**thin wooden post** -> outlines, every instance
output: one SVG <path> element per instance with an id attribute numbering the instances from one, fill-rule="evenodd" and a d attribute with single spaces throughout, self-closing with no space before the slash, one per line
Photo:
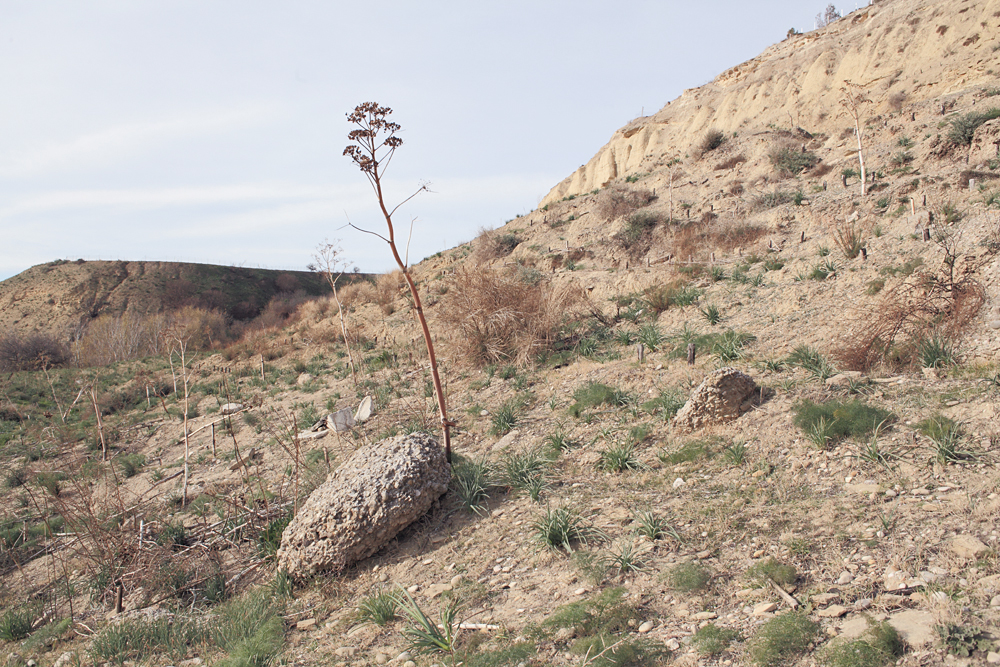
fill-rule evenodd
<path id="1" fill-rule="evenodd" d="M 123 611 L 123 584 L 119 581 L 117 584 L 115 611 L 116 614 L 121 614 Z"/>
<path id="2" fill-rule="evenodd" d="M 263 355 L 261 353 L 260 358 L 260 366 L 262 382 L 266 381 Z"/>
<path id="3" fill-rule="evenodd" d="M 637 359 L 639 363 L 643 363 L 644 359 L 644 347 L 643 343 L 638 343 L 637 348 Z"/>
<path id="4" fill-rule="evenodd" d="M 212 439 L 212 447 L 213 457 L 216 457 L 216 425 L 213 421 L 211 425 Z"/>
<path id="5" fill-rule="evenodd" d="M 861 249 L 862 260 L 867 260 L 867 250 L 864 246 Z"/>
<path id="6" fill-rule="evenodd" d="M 923 231 L 923 241 L 926 241 L 925 242 L 930 240 L 930 232 L 929 228 L 924 228 Z"/>
<path id="7" fill-rule="evenodd" d="M 696 344 L 692 342 L 688 344 L 687 349 L 687 363 L 692 366 L 695 364 L 696 352 Z"/>

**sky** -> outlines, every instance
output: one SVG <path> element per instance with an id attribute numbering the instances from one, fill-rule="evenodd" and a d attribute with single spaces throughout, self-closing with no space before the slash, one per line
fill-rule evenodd
<path id="1" fill-rule="evenodd" d="M 624 4 L 589 0 L 368 2 L 284 0 L 0 0 L 0 280 L 53 259 L 160 260 L 304 270 L 322 242 L 339 242 L 344 266 L 378 273 L 394 266 L 385 244 L 346 225 L 385 231 L 369 183 L 343 152 L 350 128 L 345 115 L 361 102 L 374 101 L 392 108 L 404 141 L 385 176 L 388 203 L 401 201 L 426 184 L 429 189 L 401 208 L 394 222 L 405 231 L 413 223 L 410 263 L 474 238 L 478 232 L 532 211 L 550 189 L 593 156 L 615 130 L 781 41 L 790 27 L 809 31 L 826 1 L 766 0 L 755 2 L 640 0 Z"/>

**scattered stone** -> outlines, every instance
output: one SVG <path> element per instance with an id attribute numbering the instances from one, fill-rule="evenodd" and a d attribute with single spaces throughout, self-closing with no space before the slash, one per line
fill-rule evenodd
<path id="1" fill-rule="evenodd" d="M 411 660 L 411 654 L 407 651 L 402 651 L 396 658 L 397 661 L 403 662 Z"/>
<path id="2" fill-rule="evenodd" d="M 722 423 L 734 420 L 753 407 L 754 401 L 759 395 L 759 388 L 750 376 L 734 368 L 723 368 L 710 373 L 694 392 L 689 400 L 678 412 L 673 420 L 675 425 L 683 429 L 694 430 L 713 424 Z"/>
<path id="3" fill-rule="evenodd" d="M 709 558 L 713 555 L 711 550 L 706 550 L 697 553 L 696 556 L 699 560 L 704 560 Z"/>
<path id="4" fill-rule="evenodd" d="M 846 570 L 842 571 L 838 578 L 836 583 L 839 585 L 846 585 L 852 583 L 854 578 L 852 574 Z"/>
<path id="5" fill-rule="evenodd" d="M 400 531 L 425 513 L 447 489 L 450 479 L 450 468 L 438 443 L 428 434 L 414 433 L 406 436 L 397 436 L 359 449 L 310 495 L 283 533 L 278 556 L 278 567 L 285 570 L 295 579 L 302 580 L 324 571 L 338 572 L 374 553 L 397 535 Z"/>
<path id="6" fill-rule="evenodd" d="M 62 653 L 52 666 L 55 667 L 67 667 L 77 662 L 77 657 L 76 652 L 68 651 L 63 653 Z"/>
<path id="7" fill-rule="evenodd" d="M 999 595 L 992 597 L 990 604 L 991 607 L 1000 607 L 1000 595 Z"/>
<path id="8" fill-rule="evenodd" d="M 308 373 L 301 373 L 296 380 L 296 385 L 301 386 L 305 385 L 312 381 L 315 377 Z"/>
<path id="9" fill-rule="evenodd" d="M 385 653 L 378 652 L 375 656 L 375 660 L 376 664 L 386 664 L 389 662 L 389 658 Z"/>
<path id="10" fill-rule="evenodd" d="M 654 624 L 650 621 L 644 621 L 638 628 L 638 633 L 643 634 L 647 633 L 652 630 Z"/>
<path id="11" fill-rule="evenodd" d="M 990 664 L 1000 664 L 1000 653 L 992 651 L 988 651 L 986 661 Z"/>
<path id="12" fill-rule="evenodd" d="M 857 638 L 864 634 L 870 626 L 870 622 L 866 616 L 858 616 L 847 620 L 842 623 L 839 629 L 839 634 L 846 640 Z"/>
<path id="13" fill-rule="evenodd" d="M 569 639 L 573 637 L 574 633 L 573 628 L 561 628 L 556 632 L 555 639 L 559 641 L 564 641 Z"/>
<path id="14" fill-rule="evenodd" d="M 953 538 L 951 545 L 952 551 L 961 558 L 970 559 L 975 559 L 989 552 L 989 548 L 974 536 L 968 535 L 959 535 Z"/>
<path id="15" fill-rule="evenodd" d="M 572 595 L 579 596 L 583 595 L 588 592 L 588 589 L 584 587 L 583 587 L 576 589 Z"/>
<path id="16" fill-rule="evenodd" d="M 416 667 L 416 663 L 411 660 L 408 660 L 403 663 L 402 667 Z"/>
<path id="17" fill-rule="evenodd" d="M 764 602 L 758 604 L 753 607 L 752 614 L 759 617 L 775 611 L 779 606 L 773 602 Z"/>
<path id="18" fill-rule="evenodd" d="M 238 412 L 244 408 L 243 404 L 237 403 L 228 403 L 223 405 L 220 409 L 220 414 L 224 416 L 230 415 Z"/>
<path id="19" fill-rule="evenodd" d="M 700 621 L 716 619 L 718 617 L 717 613 L 708 611 L 702 611 L 704 612 L 699 612 L 692 615 L 691 619 L 696 621 Z"/>
<path id="20" fill-rule="evenodd" d="M 363 423 L 369 419 L 373 412 L 373 402 L 372 397 L 366 395 L 359 405 L 353 417 L 356 423 Z"/>
<path id="21" fill-rule="evenodd" d="M 889 566 L 886 571 L 884 577 L 884 588 L 889 591 L 891 591 L 906 588 L 907 584 L 908 574 L 893 567 Z"/>
<path id="22" fill-rule="evenodd" d="M 862 373 L 857 371 L 845 371 L 826 379 L 825 384 L 831 387 L 846 387 L 857 381 L 862 377 Z"/>
<path id="23" fill-rule="evenodd" d="M 914 647 L 933 644 L 938 640 L 938 635 L 935 631 L 936 620 L 930 612 L 915 610 L 907 610 L 892 614 L 887 621 L 899 632 L 906 643 Z"/>
<path id="24" fill-rule="evenodd" d="M 344 408 L 334 413 L 328 415 L 325 420 L 326 428 L 338 432 L 345 432 L 350 430 L 356 423 L 352 411 L 348 408 Z"/>
<path id="25" fill-rule="evenodd" d="M 682 478 L 676 478 L 672 485 L 673 488 L 676 489 L 683 487 L 686 483 L 685 482 Z"/>
<path id="26" fill-rule="evenodd" d="M 335 654 L 339 657 L 345 657 L 352 658 L 356 655 L 358 651 L 357 647 L 349 646 L 343 646 L 345 647 L 340 647 L 335 650 Z"/>
<path id="27" fill-rule="evenodd" d="M 995 330 L 1000 330 L 1000 319 L 996 320 L 992 320 L 988 322 L 988 327 Z"/>
<path id="28" fill-rule="evenodd" d="M 406 589 L 408 593 L 412 594 L 416 593 L 422 588 L 418 585 L 412 585 Z"/>
<path id="29" fill-rule="evenodd" d="M 450 584 L 432 584 L 424 591 L 424 595 L 428 598 L 432 599 L 437 597 L 446 592 L 453 590 L 453 586 Z"/>
<path id="30" fill-rule="evenodd" d="M 296 630 L 303 631 L 311 629 L 315 627 L 317 623 L 316 618 L 307 619 L 301 620 L 296 623 Z"/>
<path id="31" fill-rule="evenodd" d="M 463 580 L 463 576 L 461 575 L 456 575 L 450 580 L 450 584 L 454 587 L 456 587 L 461 584 Z"/>
<path id="32" fill-rule="evenodd" d="M 833 605 L 815 612 L 817 616 L 825 618 L 838 618 L 845 615 L 848 610 L 844 607 L 840 605 Z"/>
<path id="33" fill-rule="evenodd" d="M 669 638 L 665 643 L 668 648 L 672 651 L 676 651 L 680 649 L 681 645 L 676 638 Z"/>
<path id="34" fill-rule="evenodd" d="M 874 600 L 867 598 L 863 598 L 855 601 L 854 605 L 856 610 L 866 610 L 870 608 Z"/>

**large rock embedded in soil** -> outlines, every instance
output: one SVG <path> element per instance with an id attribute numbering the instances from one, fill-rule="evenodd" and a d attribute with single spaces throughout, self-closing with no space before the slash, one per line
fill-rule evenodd
<path id="1" fill-rule="evenodd" d="M 297 581 L 322 572 L 338 572 L 376 552 L 403 529 L 428 511 L 433 503 L 447 490 L 451 471 L 443 451 L 434 438 L 426 434 L 415 433 L 405 436 L 397 436 L 359 449 L 334 472 L 332 476 L 311 494 L 284 532 L 278 554 L 278 567 L 286 570 Z"/>
<path id="2" fill-rule="evenodd" d="M 736 369 L 730 368 L 722 368 L 710 373 L 694 392 L 691 397 L 677 413 L 674 419 L 674 424 L 683 429 L 694 430 L 713 424 L 723 423 L 734 420 L 752 408 L 759 396 L 759 388 L 750 376 Z"/>

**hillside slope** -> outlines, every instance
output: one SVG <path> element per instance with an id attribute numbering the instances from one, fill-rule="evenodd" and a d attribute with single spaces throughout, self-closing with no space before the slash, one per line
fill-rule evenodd
<path id="1" fill-rule="evenodd" d="M 542 201 L 543 206 L 567 196 L 582 194 L 629 176 L 657 171 L 673 158 L 693 155 L 704 133 L 713 128 L 728 134 L 751 135 L 771 127 L 803 128 L 813 134 L 826 134 L 824 147 L 835 153 L 834 163 L 852 159 L 853 137 L 842 137 L 841 130 L 851 123 L 841 106 L 842 89 L 848 82 L 858 85 L 873 101 L 869 116 L 898 114 L 902 110 L 934 99 L 942 104 L 926 107 L 926 115 L 942 115 L 964 91 L 980 86 L 997 85 L 997 55 L 1000 2 L 964 0 L 949 8 L 935 0 L 891 0 L 857 10 L 817 31 L 794 35 L 764 51 L 761 55 L 726 71 L 709 84 L 688 91 L 652 116 L 636 119 L 621 128 L 591 160 L 555 187 Z"/>

